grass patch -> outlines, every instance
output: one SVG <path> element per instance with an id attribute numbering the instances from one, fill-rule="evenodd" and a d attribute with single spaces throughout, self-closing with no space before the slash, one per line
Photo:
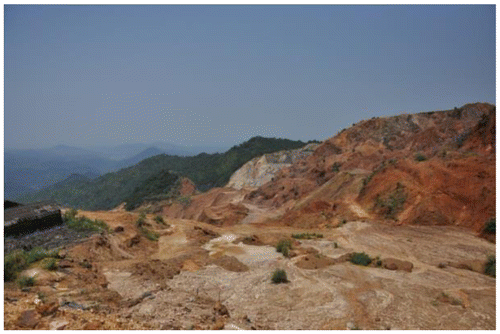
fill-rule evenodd
<path id="1" fill-rule="evenodd" d="M 18 284 L 20 288 L 35 286 L 36 281 L 35 277 L 33 277 L 21 276 L 17 281 Z"/>
<path id="2" fill-rule="evenodd" d="M 140 230 L 141 234 L 146 238 L 149 240 L 154 241 L 158 241 L 160 235 L 157 232 L 151 231 L 143 227 L 141 227 Z"/>
<path id="3" fill-rule="evenodd" d="M 287 283 L 288 281 L 286 271 L 282 269 L 276 269 L 273 273 L 272 278 L 272 282 L 276 284 L 283 283 Z"/>
<path id="4" fill-rule="evenodd" d="M 490 276 L 496 278 L 496 258 L 493 254 L 488 257 L 488 261 L 486 263 L 485 270 L 485 274 Z"/>
<path id="5" fill-rule="evenodd" d="M 57 259 L 53 258 L 47 258 L 43 260 L 42 264 L 42 268 L 46 269 L 47 270 L 53 271 L 57 269 L 58 268 L 57 263 Z"/>
<path id="6" fill-rule="evenodd" d="M 40 247 L 34 247 L 31 251 L 27 252 L 23 250 L 19 250 L 12 252 L 4 257 L 4 281 L 12 281 L 16 279 L 19 272 L 20 272 L 27 268 L 31 264 L 40 260 L 47 258 L 57 258 L 59 250 L 57 249 L 49 251 L 44 249 Z"/>
<path id="7" fill-rule="evenodd" d="M 323 236 L 322 234 L 312 233 L 301 233 L 299 234 L 292 234 L 292 237 L 296 239 L 312 239 L 323 238 Z"/>
<path id="8" fill-rule="evenodd" d="M 366 253 L 362 252 L 363 253 L 355 253 L 351 256 L 350 261 L 352 263 L 358 265 L 368 266 L 372 261 L 371 259 Z"/>
<path id="9" fill-rule="evenodd" d="M 66 225 L 71 229 L 82 232 L 83 231 L 93 231 L 98 232 L 105 231 L 112 232 L 108 225 L 104 222 L 100 220 L 93 220 L 84 216 L 76 217 L 78 211 L 73 208 L 69 210 L 64 214 L 64 220 Z"/>

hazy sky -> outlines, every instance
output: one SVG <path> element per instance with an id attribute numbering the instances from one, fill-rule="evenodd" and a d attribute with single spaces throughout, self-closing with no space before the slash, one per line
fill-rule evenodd
<path id="1" fill-rule="evenodd" d="M 495 6 L 135 6 L 6 6 L 4 10 L 5 44 L 4 55 L 5 147 L 31 148 L 65 144 L 80 146 L 160 141 L 182 144 L 209 145 L 236 144 L 256 135 L 306 140 L 328 138 L 359 120 L 379 116 L 448 109 L 472 102 L 495 102 Z"/>

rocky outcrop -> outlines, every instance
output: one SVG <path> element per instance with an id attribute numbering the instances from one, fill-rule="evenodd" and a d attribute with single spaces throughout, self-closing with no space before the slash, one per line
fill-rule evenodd
<path id="1" fill-rule="evenodd" d="M 311 143 L 300 149 L 283 151 L 264 155 L 251 160 L 245 164 L 232 175 L 227 185 L 225 186 L 237 189 L 248 188 L 257 188 L 272 180 L 276 173 L 286 167 L 290 167 L 294 163 L 311 155 L 320 144 Z"/>

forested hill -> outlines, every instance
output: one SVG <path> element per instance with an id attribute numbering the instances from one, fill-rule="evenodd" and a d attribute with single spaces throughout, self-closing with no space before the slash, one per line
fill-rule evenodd
<path id="1" fill-rule="evenodd" d="M 19 199 L 23 202 L 29 202 L 45 200 L 55 200 L 62 205 L 91 210 L 107 210 L 115 207 L 123 202 L 127 202 L 127 208 L 132 209 L 136 207 L 147 197 L 154 195 L 168 194 L 180 176 L 185 176 L 192 180 L 200 191 L 204 191 L 225 185 L 233 173 L 245 163 L 255 157 L 268 153 L 299 148 L 305 146 L 306 142 L 272 138 L 254 137 L 239 145 L 233 147 L 224 153 L 209 154 L 203 153 L 196 156 L 182 157 L 163 154 L 146 159 L 133 166 L 111 173 L 106 174 L 94 180 L 73 176 L 63 181 L 46 188 L 36 193 Z"/>

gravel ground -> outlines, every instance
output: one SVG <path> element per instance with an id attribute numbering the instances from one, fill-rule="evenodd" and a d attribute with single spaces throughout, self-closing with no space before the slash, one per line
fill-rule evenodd
<path id="1" fill-rule="evenodd" d="M 4 238 L 4 254 L 7 254 L 15 250 L 20 249 L 30 250 L 31 248 L 38 247 L 49 249 L 56 248 L 85 241 L 88 237 L 97 232 L 91 231 L 87 231 L 81 232 L 70 229 L 65 225 L 56 226 L 48 229 L 38 231 L 25 235 L 17 237 L 8 237 Z"/>

